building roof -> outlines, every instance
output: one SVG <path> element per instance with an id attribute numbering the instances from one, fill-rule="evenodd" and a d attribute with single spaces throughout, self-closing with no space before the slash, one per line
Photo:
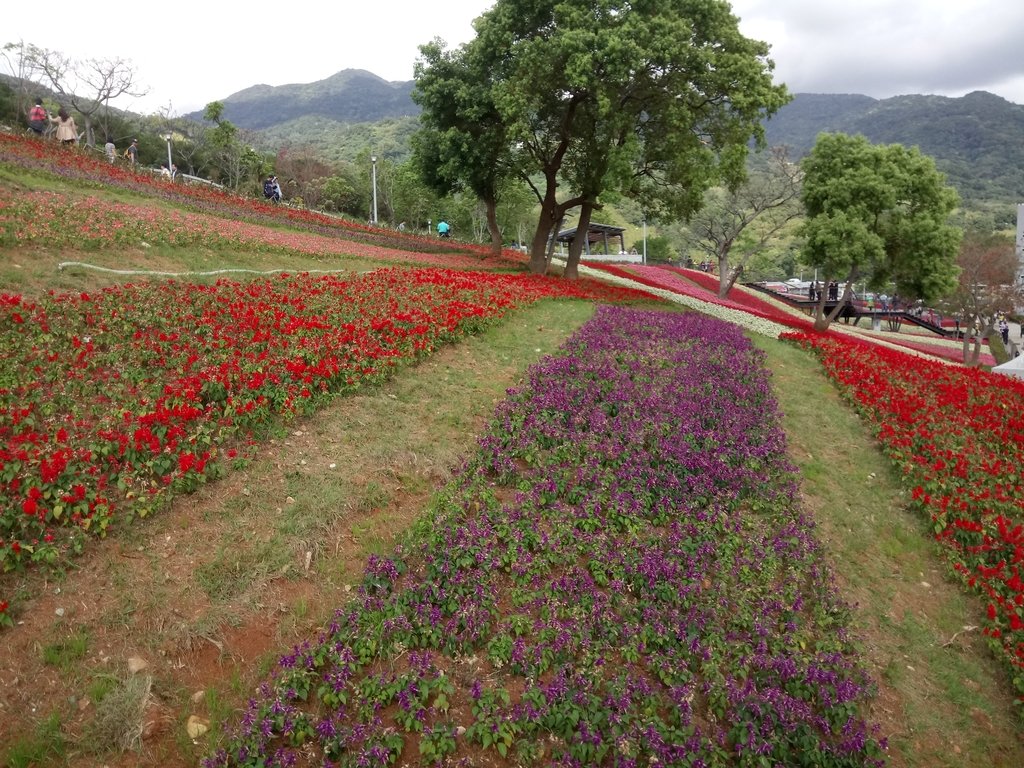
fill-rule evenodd
<path id="1" fill-rule="evenodd" d="M 588 242 L 594 242 L 601 241 L 610 236 L 621 236 L 624 232 L 626 228 L 591 222 L 588 228 Z M 556 242 L 561 242 L 568 243 L 575 237 L 578 227 L 562 230 L 557 235 Z"/>

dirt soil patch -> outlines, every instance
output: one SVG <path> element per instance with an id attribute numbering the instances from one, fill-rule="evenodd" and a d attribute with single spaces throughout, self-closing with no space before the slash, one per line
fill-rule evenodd
<path id="1" fill-rule="evenodd" d="M 502 327 L 440 352 L 381 387 L 338 400 L 314 417 L 291 420 L 271 439 L 252 448 L 247 465 L 191 495 L 175 498 L 169 509 L 91 546 L 66 574 L 4 576 L 7 593 L 31 597 L 20 604 L 16 628 L 0 634 L 0 745 L 30 739 L 56 713 L 65 742 L 44 765 L 193 767 L 215 744 L 218 725 L 242 706 L 282 652 L 316 632 L 351 597 L 370 553 L 387 553 L 473 446 L 494 406 L 522 375 L 523 346 L 534 359 L 550 352 L 592 312 L 592 306 L 550 303 L 514 314 Z M 135 699 L 127 695 L 133 679 L 146 679 Z M 130 749 L 118 753 L 113 742 L 121 738 Z"/>

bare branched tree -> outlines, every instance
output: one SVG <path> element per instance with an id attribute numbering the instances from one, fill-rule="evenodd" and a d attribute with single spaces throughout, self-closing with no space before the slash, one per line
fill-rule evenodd
<path id="1" fill-rule="evenodd" d="M 85 117 L 86 141 L 89 146 L 95 145 L 95 138 L 92 131 L 91 119 L 93 114 L 99 113 L 105 133 L 109 131 L 106 121 L 110 111 L 110 102 L 122 96 L 126 95 L 136 98 L 144 95 L 146 89 L 139 88 L 135 82 L 136 72 L 131 62 L 118 58 L 93 58 L 78 63 L 77 70 L 82 86 L 88 89 L 84 97 L 72 96 L 72 104 Z M 88 105 L 95 105 L 95 111 L 87 111 Z"/>
<path id="2" fill-rule="evenodd" d="M 124 95 L 135 97 L 143 96 L 147 90 L 139 88 L 135 82 L 136 72 L 131 62 L 120 58 L 93 58 L 82 60 L 75 60 L 57 51 L 30 46 L 29 50 L 31 65 L 59 95 L 84 117 L 85 144 L 95 146 L 94 122 L 109 115 L 110 102 Z"/>
<path id="3" fill-rule="evenodd" d="M 287 198 L 300 197 L 307 206 L 317 207 L 323 197 L 323 186 L 326 180 L 335 174 L 334 169 L 320 158 L 314 149 L 304 146 L 283 148 L 277 154 L 274 166 L 277 174 L 283 181 L 284 192 Z"/>
<path id="4" fill-rule="evenodd" d="M 34 63 L 38 48 L 22 40 L 16 43 L 6 43 L 0 51 L 0 56 L 8 73 L 15 81 L 16 107 L 19 114 L 27 117 L 29 111 L 34 103 L 34 99 L 42 95 L 32 92 L 40 75 Z"/>
<path id="5" fill-rule="evenodd" d="M 978 366 L 982 339 L 991 339 L 996 333 L 996 324 L 1000 313 L 1011 313 L 1022 300 L 1021 286 L 1016 282 L 1017 261 L 1012 240 L 994 236 L 970 235 L 964 238 L 957 261 L 960 271 L 958 286 L 952 295 L 941 304 L 943 309 L 959 318 L 963 337 L 963 359 L 965 365 Z"/>
<path id="6" fill-rule="evenodd" d="M 753 171 L 747 180 L 732 192 L 719 188 L 711 190 L 706 195 L 705 206 L 692 217 L 689 223 L 689 245 L 706 254 L 718 263 L 720 279 L 719 296 L 725 298 L 751 258 L 755 255 L 790 222 L 802 213 L 802 207 L 799 202 L 801 176 L 799 166 L 789 161 L 787 150 L 783 146 L 771 149 L 766 169 Z M 733 249 L 742 239 L 743 246 L 737 256 Z"/>

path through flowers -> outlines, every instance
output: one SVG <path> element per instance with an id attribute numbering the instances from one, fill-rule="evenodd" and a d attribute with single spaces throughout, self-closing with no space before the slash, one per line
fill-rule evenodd
<path id="1" fill-rule="evenodd" d="M 858 713 L 870 690 L 846 632 L 846 609 L 835 595 L 811 523 L 799 508 L 793 473 L 760 356 L 737 327 L 697 315 L 603 308 L 556 356 L 542 361 L 498 409 L 478 453 L 442 495 L 435 512 L 392 557 L 371 560 L 356 602 L 339 611 L 327 632 L 287 654 L 242 717 L 228 746 L 208 761 L 206 766 L 283 766 L 306 760 L 333 766 L 385 766 L 421 758 L 430 763 L 485 752 L 521 765 L 879 765 L 884 747 Z"/>

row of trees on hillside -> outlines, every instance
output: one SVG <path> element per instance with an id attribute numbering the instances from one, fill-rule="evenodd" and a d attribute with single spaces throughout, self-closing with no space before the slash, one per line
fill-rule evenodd
<path id="1" fill-rule="evenodd" d="M 413 98 L 422 108 L 422 128 L 413 138 L 414 158 L 423 180 L 438 193 L 462 191 L 475 195 L 487 209 L 492 243 L 497 250 L 503 241 L 494 212 L 502 198 L 524 185 L 533 195 L 540 210 L 530 245 L 530 269 L 542 273 L 548 268 L 554 236 L 569 212 L 577 212 L 577 234 L 570 247 L 565 274 L 574 278 L 593 212 L 624 196 L 634 200 L 648 220 L 686 219 L 690 245 L 709 254 L 719 266 L 721 295 L 726 295 L 750 258 L 799 217 L 807 216 L 798 232 L 803 244 L 802 261 L 817 270 L 824 281 L 842 281 L 846 301 L 857 281 L 873 289 L 892 285 L 902 295 L 935 303 L 956 285 L 959 230 L 947 222 L 959 201 L 929 157 L 898 145 L 875 147 L 861 137 L 823 134 L 809 157 L 798 167 L 780 150 L 773 151 L 754 174 L 747 175 L 748 147 L 762 145 L 762 122 L 789 100 L 784 87 L 772 84 L 768 45 L 742 36 L 728 3 L 721 0 L 658 0 L 643 5 L 615 0 L 499 0 L 475 22 L 476 38 L 453 51 L 438 40 L 421 47 Z M 824 317 L 824 292 L 815 322 L 825 328 L 841 308 Z M 744 257 L 733 259 L 733 246 L 742 241 Z"/>
<path id="2" fill-rule="evenodd" d="M 622 194 L 636 199 L 650 218 L 687 217 L 700 207 L 705 189 L 721 182 L 732 188 L 743 179 L 749 143 L 763 141 L 762 122 L 789 99 L 784 87 L 773 84 L 767 44 L 744 37 L 725 0 L 658 0 L 641 6 L 621 0 L 499 0 L 475 22 L 476 38 L 452 52 L 439 41 L 422 46 L 413 98 L 422 108 L 423 127 L 414 144 L 414 155 L 426 181 L 439 191 L 470 190 L 493 212 L 511 182 L 528 186 L 541 209 L 530 244 L 530 270 L 543 273 L 548 266 L 550 242 L 568 213 L 579 208 L 576 238 L 571 245 L 565 275 L 574 277 L 592 213 Z M 494 246 L 501 244 L 494 215 L 488 215 Z"/>
<path id="3" fill-rule="evenodd" d="M 707 191 L 704 207 L 692 217 L 684 231 L 688 247 L 719 262 L 720 296 L 724 298 L 745 265 L 784 231 L 800 246 L 800 263 L 813 268 L 823 284 L 835 280 L 844 285 L 842 300 L 826 315 L 827 293 L 821 292 L 815 312 L 816 327 L 826 329 L 851 298 L 854 285 L 919 301 L 961 321 L 964 363 L 977 365 L 983 339 L 995 338 L 998 318 L 1024 305 L 1024 296 L 1012 237 L 996 233 L 982 221 L 965 220 L 966 230 L 951 223 L 958 204 L 957 192 L 948 185 L 931 158 L 900 145 L 871 145 L 864 137 L 822 133 L 809 156 L 798 166 L 788 161 L 785 150 L 775 149 L 753 166 L 747 180 L 733 191 L 717 188 Z"/>
<path id="4" fill-rule="evenodd" d="M 167 162 L 169 137 L 172 161 L 184 173 L 205 178 L 237 190 L 259 195 L 262 179 L 272 172 L 280 177 L 286 200 L 363 219 L 369 218 L 371 205 L 370 150 L 365 148 L 353 161 L 327 160 L 324 152 L 287 143 L 275 153 L 260 150 L 261 139 L 226 120 L 223 102 L 215 101 L 205 106 L 203 123 L 172 115 L 169 107 L 154 115 L 138 116 L 119 109 L 112 102 L 145 94 L 131 62 L 120 58 L 75 60 L 60 52 L 23 41 L 2 45 L 0 60 L 10 74 L 8 83 L 0 83 L 0 116 L 23 125 L 36 98 L 44 98 L 44 105 L 53 113 L 60 105 L 69 109 L 84 129 L 83 143 L 91 148 L 112 140 L 121 150 L 134 138 L 138 139 L 139 162 L 147 167 Z M 411 229 L 424 229 L 429 221 L 445 217 L 463 237 L 477 239 L 486 228 L 486 214 L 474 196 L 440 196 L 423 183 L 412 164 L 384 156 L 379 158 L 378 188 L 382 219 L 396 225 L 405 221 Z M 510 190 L 498 211 L 506 228 L 517 231 L 519 240 L 531 205 L 525 190 Z"/>

